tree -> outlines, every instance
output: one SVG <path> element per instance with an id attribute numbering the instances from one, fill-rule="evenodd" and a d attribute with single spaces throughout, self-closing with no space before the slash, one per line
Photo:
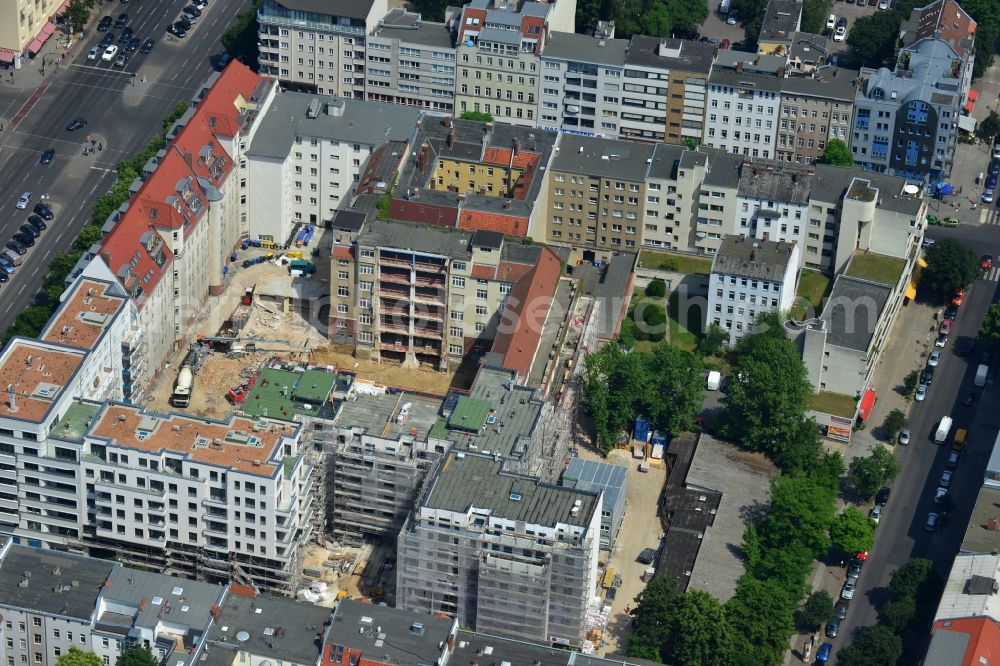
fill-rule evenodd
<path id="1" fill-rule="evenodd" d="M 756 579 L 745 574 L 739 581 L 735 595 L 726 605 L 726 615 L 730 626 L 740 629 L 733 632 L 733 655 L 739 655 L 741 666 L 769 666 L 780 663 L 794 629 L 794 616 L 798 600 L 798 593 L 787 590 L 780 583 Z"/>
<path id="2" fill-rule="evenodd" d="M 978 335 L 978 339 L 995 350 L 1000 349 L 1000 304 L 992 304 L 988 309 L 983 319 Z"/>
<path id="3" fill-rule="evenodd" d="M 73 244 L 73 248 L 78 251 L 83 252 L 89 250 L 91 246 L 101 241 L 102 237 L 101 226 L 94 223 L 90 223 L 83 226 Z"/>
<path id="4" fill-rule="evenodd" d="M 700 590 L 691 590 L 677 598 L 677 602 L 671 612 L 664 648 L 661 653 L 662 662 L 682 666 L 698 666 L 721 665 L 725 663 L 723 659 L 730 651 L 731 630 L 727 622 L 723 605 L 708 593 Z"/>
<path id="5" fill-rule="evenodd" d="M 669 626 L 671 617 L 678 600 L 678 596 L 675 580 L 662 576 L 655 576 L 635 600 L 637 604 L 631 615 L 634 628 L 629 638 L 628 651 L 629 656 L 660 661 L 665 632 Z"/>
<path id="6" fill-rule="evenodd" d="M 904 391 L 907 396 L 911 396 L 917 388 L 919 381 L 919 371 L 913 370 L 904 377 L 903 383 Z"/>
<path id="7" fill-rule="evenodd" d="M 648 379 L 646 390 L 642 395 L 639 410 L 648 415 L 654 428 L 673 436 L 694 429 L 696 416 L 702 408 L 704 397 L 703 363 L 696 355 L 666 344 L 661 344 L 644 357 L 646 375 Z"/>
<path id="8" fill-rule="evenodd" d="M 14 323 L 8 328 L 4 335 L 3 343 L 5 343 L 15 336 L 20 336 L 32 338 L 37 338 L 48 321 L 54 309 L 47 306 L 35 306 L 24 309 L 20 312 L 15 319 Z"/>
<path id="9" fill-rule="evenodd" d="M 665 6 L 673 24 L 673 32 L 682 33 L 689 37 L 693 36 L 708 16 L 709 10 L 707 0 L 665 0 Z M 668 36 L 665 34 L 645 33 L 660 36 Z"/>
<path id="10" fill-rule="evenodd" d="M 921 276 L 920 287 L 942 296 L 949 296 L 957 290 L 966 288 L 980 275 L 981 269 L 979 258 L 976 253 L 961 243 L 952 239 L 943 239 L 928 247 L 925 254 L 927 265 Z"/>
<path id="11" fill-rule="evenodd" d="M 58 251 L 49 264 L 49 272 L 43 280 L 43 286 L 50 304 L 57 303 L 66 286 L 65 280 L 75 266 L 82 253 L 78 252 L 67 253 Z"/>
<path id="12" fill-rule="evenodd" d="M 712 322 L 699 341 L 697 347 L 697 352 L 705 356 L 715 356 L 721 354 L 723 345 L 729 338 L 728 333 L 720 326 Z"/>
<path id="13" fill-rule="evenodd" d="M 92 5 L 84 0 L 72 0 L 64 13 L 65 17 L 70 24 L 74 32 L 81 32 L 90 19 L 90 6 Z"/>
<path id="14" fill-rule="evenodd" d="M 834 611 L 834 603 L 829 594 L 824 590 L 816 590 L 808 596 L 799 613 L 800 624 L 803 629 L 812 632 L 818 630 L 832 615 Z"/>
<path id="15" fill-rule="evenodd" d="M 852 644 L 840 650 L 837 656 L 837 663 L 841 666 L 895 666 L 902 654 L 902 639 L 894 633 L 888 627 L 877 625 L 863 628 Z"/>
<path id="16" fill-rule="evenodd" d="M 882 427 L 885 433 L 887 439 L 891 441 L 895 439 L 902 430 L 909 424 L 905 414 L 900 409 L 893 409 L 886 416 L 883 422 Z"/>
<path id="17" fill-rule="evenodd" d="M 645 295 L 651 298 L 661 299 L 665 297 L 666 293 L 666 283 L 660 279 L 654 279 L 646 286 Z"/>
<path id="18" fill-rule="evenodd" d="M 848 507 L 836 518 L 830 530 L 831 541 L 833 546 L 844 553 L 856 553 L 870 550 L 873 545 L 875 525 L 874 521 L 855 507 Z"/>
<path id="19" fill-rule="evenodd" d="M 803 4 L 801 23 L 801 30 L 808 33 L 817 34 L 821 34 L 833 3 L 833 0 L 805 0 Z"/>
<path id="20" fill-rule="evenodd" d="M 243 61 L 256 63 L 258 56 L 258 39 L 259 25 L 257 19 L 257 12 L 263 4 L 263 0 L 254 0 L 253 6 L 238 16 L 235 20 L 223 34 L 220 41 L 228 54 L 235 59 Z"/>
<path id="21" fill-rule="evenodd" d="M 891 482 L 899 474 L 899 463 L 888 449 L 881 445 L 876 445 L 869 457 L 854 457 L 850 463 L 848 479 L 860 497 L 868 500 L 875 495 L 879 488 Z"/>
<path id="22" fill-rule="evenodd" d="M 475 111 L 464 111 L 460 116 L 462 119 L 467 120 L 486 123 L 494 120 L 492 114 Z"/>
<path id="23" fill-rule="evenodd" d="M 92 652 L 86 652 L 72 646 L 67 653 L 60 656 L 56 661 L 56 666 L 103 666 L 103 661 L 99 656 Z"/>
<path id="24" fill-rule="evenodd" d="M 836 166 L 848 167 L 853 166 L 854 161 L 849 148 L 843 140 L 837 139 L 831 139 L 827 144 L 826 148 L 820 162 Z"/>
<path id="25" fill-rule="evenodd" d="M 890 577 L 889 590 L 894 598 L 916 597 L 924 583 L 930 578 L 933 572 L 933 564 L 930 560 L 922 558 L 916 558 L 909 560 L 894 571 Z"/>
<path id="26" fill-rule="evenodd" d="M 175 103 L 170 112 L 165 117 L 162 123 L 163 133 L 166 134 L 170 127 L 185 114 L 190 107 L 190 101 L 182 100 Z M 136 172 L 140 171 L 148 158 L 142 159 L 136 167 Z M 157 150 L 152 150 L 154 155 Z M 134 161 L 140 161 L 138 159 Z"/>
<path id="27" fill-rule="evenodd" d="M 887 64 L 894 54 L 895 43 L 899 30 L 901 19 L 898 11 L 881 11 L 865 16 L 860 17 L 855 20 L 847 36 L 847 43 L 853 53 L 858 64 L 867 67 L 878 68 Z"/>
<path id="28" fill-rule="evenodd" d="M 976 133 L 980 138 L 992 144 L 995 139 L 1000 133 L 1000 115 L 995 111 L 991 110 L 987 118 L 980 122 L 977 128 Z"/>
<path id="29" fill-rule="evenodd" d="M 145 647 L 141 648 L 136 647 L 123 652 L 118 658 L 116 662 L 116 666 L 159 666 L 159 661 L 152 653 L 150 649 Z"/>
<path id="30" fill-rule="evenodd" d="M 905 597 L 898 599 L 893 599 L 885 603 L 879 611 L 879 622 L 896 632 L 901 633 L 915 616 L 917 611 L 916 601 L 914 597 Z"/>
<path id="31" fill-rule="evenodd" d="M 449 4 L 448 0 L 416 0 L 412 3 L 412 7 L 421 14 L 423 20 L 440 22 L 444 21 L 446 8 Z"/>
<path id="32" fill-rule="evenodd" d="M 657 303 L 644 303 L 642 309 L 642 316 L 644 327 L 640 327 L 648 340 L 657 341 L 663 340 L 666 334 L 667 326 L 666 312 L 663 306 Z"/>

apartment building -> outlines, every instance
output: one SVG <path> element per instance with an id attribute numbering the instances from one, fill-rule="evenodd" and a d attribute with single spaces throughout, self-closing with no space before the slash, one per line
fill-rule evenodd
<path id="1" fill-rule="evenodd" d="M 350 202 L 373 155 L 381 148 L 388 152 L 387 161 L 398 164 L 408 152 L 423 114 L 420 109 L 351 99 L 336 98 L 295 92 L 285 92 L 276 98 L 265 112 L 246 152 L 249 210 L 249 232 L 252 236 L 282 244 L 287 243 L 299 224 L 320 224 L 331 219 L 341 205 Z"/>
<path id="2" fill-rule="evenodd" d="M 120 561 L 210 581 L 236 580 L 275 592 L 290 594 L 296 582 L 299 550 L 310 534 L 312 470 L 299 447 L 300 426 L 233 416 L 221 421 L 152 413 L 136 407 L 115 404 L 81 403 L 80 409 L 89 409 L 87 430 L 79 437 L 81 456 L 79 472 L 82 483 L 80 501 L 88 506 L 87 514 L 78 517 L 85 526 L 84 539 L 91 553 L 114 557 Z"/>
<path id="3" fill-rule="evenodd" d="M 774 159 L 776 138 L 781 101 L 782 79 L 766 74 L 750 73 L 740 61 L 735 69 L 715 67 L 709 79 L 706 115 L 707 145 L 735 154 L 766 159 Z"/>
<path id="4" fill-rule="evenodd" d="M 611 553 L 623 519 L 626 505 L 627 468 L 619 465 L 573 457 L 563 473 L 561 480 L 563 486 L 584 490 L 598 491 L 602 492 L 601 531 L 600 548 Z"/>
<path id="5" fill-rule="evenodd" d="M 479 632 L 517 639 L 576 647 L 583 643 L 586 627 L 586 613 L 596 580 L 602 500 L 602 494 L 547 484 L 533 477 L 506 471 L 503 456 L 451 451 L 432 474 L 398 540 L 397 569 L 397 607 L 411 611 L 446 614 Z"/>
<path id="6" fill-rule="evenodd" d="M 786 62 L 788 76 L 811 77 L 821 72 L 824 67 L 830 64 L 830 41 L 827 37 L 803 32 L 798 32 L 793 35 Z"/>
<path id="7" fill-rule="evenodd" d="M 950 46 L 964 63 L 960 87 L 964 94 L 963 105 L 974 99 L 970 94 L 971 79 L 975 56 L 974 50 L 977 24 L 965 9 L 955 0 L 936 0 L 924 6 L 912 10 L 910 15 L 900 28 L 900 42 L 903 48 L 909 48 L 922 40 L 930 38 L 940 39 Z"/>
<path id="8" fill-rule="evenodd" d="M 796 34 L 800 30 L 803 5 L 802 0 L 769 0 L 762 20 L 757 42 L 757 53 L 786 57 L 790 51 Z"/>
<path id="9" fill-rule="evenodd" d="M 776 126 L 777 132 L 774 160 L 798 164 L 812 164 L 821 158 L 830 140 L 838 139 L 849 145 L 855 93 L 853 82 L 858 72 L 837 68 L 812 77 L 790 77 L 781 81 L 781 100 L 780 123 Z"/>
<path id="10" fill-rule="evenodd" d="M 373 666 L 401 666 L 406 664 L 434 666 L 444 666 L 456 648 L 458 624 L 454 619 L 420 615 L 384 606 L 376 606 L 360 601 L 345 599 L 335 609 L 321 666 L 349 666 L 352 662 L 369 664 Z"/>
<path id="11" fill-rule="evenodd" d="M 786 314 L 795 302 L 800 263 L 798 244 L 780 241 L 758 240 L 741 236 L 725 236 L 714 257 L 709 281 L 708 304 L 705 324 L 706 328 L 714 323 L 728 333 L 727 347 L 732 347 L 740 338 L 752 332 L 759 314 L 775 311 Z"/>
<path id="12" fill-rule="evenodd" d="M 456 116 L 466 111 L 490 114 L 495 120 L 517 125 L 534 127 L 536 123 L 537 97 L 540 74 L 540 56 L 551 29 L 547 17 L 553 4 L 525 0 L 509 5 L 502 0 L 473 0 L 463 8 L 457 32 L 457 74 L 455 104 Z"/>
<path id="13" fill-rule="evenodd" d="M 648 161 L 652 159 L 654 147 L 650 145 L 600 139 L 566 134 L 560 137 L 558 148 L 549 165 L 547 181 L 548 197 L 547 215 L 537 227 L 545 232 L 538 234 L 548 244 L 574 247 L 574 253 L 581 252 L 584 261 L 592 261 L 597 257 L 607 257 L 613 251 L 635 251 L 641 245 Z"/>
<path id="14" fill-rule="evenodd" d="M 813 190 L 813 173 L 811 169 L 775 168 L 750 162 L 741 167 L 736 200 L 736 214 L 735 234 L 752 238 L 804 245 L 800 241 L 807 232 L 807 223 L 810 197 Z M 815 242 L 811 246 L 818 246 L 815 239 L 809 239 Z"/>
<path id="15" fill-rule="evenodd" d="M 444 369 L 457 367 L 465 355 L 473 351 L 483 353 L 500 343 L 511 360 L 509 367 L 527 374 L 536 352 L 541 331 L 537 321 L 520 326 L 523 308 L 541 308 L 542 300 L 554 292 L 560 275 L 559 260 L 547 247 L 507 243 L 499 232 L 477 231 L 473 235 L 435 227 L 420 227 L 399 222 L 373 221 L 366 224 L 350 247 L 337 246 L 334 251 L 335 290 L 331 288 L 331 338 L 354 347 L 354 353 L 362 357 Z M 515 333 L 518 341 L 514 352 L 506 349 Z M 514 292 L 517 301 L 508 298 Z"/>
<path id="16" fill-rule="evenodd" d="M 682 233 L 676 235 L 674 247 L 703 254 L 714 254 L 721 244 L 723 236 L 732 232 L 733 224 L 736 216 L 738 187 L 743 158 L 729 153 L 717 150 L 707 150 L 708 156 L 700 186 L 695 196 L 697 213 L 689 219 L 681 219 L 677 227 Z"/>
<path id="17" fill-rule="evenodd" d="M 537 116 L 539 129 L 618 139 L 625 57 L 629 44 L 628 40 L 595 35 L 555 32 L 550 34 L 541 57 L 541 77 Z"/>
<path id="18" fill-rule="evenodd" d="M 46 41 L 50 38 L 57 28 L 56 21 L 57 17 L 67 6 L 65 0 L 50 0 L 34 3 L 22 3 L 15 0 L 5 0 L 0 5 L 0 61 L 5 67 L 20 66 L 38 53 Z"/>
<path id="19" fill-rule="evenodd" d="M 432 114 L 452 114 L 454 110 L 456 55 L 451 27 L 443 23 L 423 21 L 421 15 L 394 7 L 380 21 L 368 38 L 366 46 L 369 57 L 365 74 L 365 100 L 418 107 Z"/>
<path id="20" fill-rule="evenodd" d="M 389 10 L 387 0 L 338 0 L 324 2 L 317 0 L 265 0 L 258 12 L 260 54 L 258 58 L 261 75 L 276 78 L 288 89 L 360 99 L 365 99 L 366 40 Z M 382 55 L 371 54 L 376 65 L 381 62 Z"/>
<path id="21" fill-rule="evenodd" d="M 708 230 L 697 228 L 699 194 L 702 183 L 717 161 L 731 159 L 727 153 L 704 149 L 693 151 L 677 145 L 657 143 L 646 176 L 646 192 L 642 241 L 642 246 L 647 247 L 688 251 L 698 242 L 707 238 Z M 707 219 L 703 226 L 708 226 Z"/>
<path id="22" fill-rule="evenodd" d="M 127 649 L 147 647 L 160 662 L 185 666 L 197 663 L 196 647 L 203 634 L 213 622 L 212 611 L 225 598 L 228 588 L 123 567 L 115 562 L 44 549 L 26 547 L 7 540 L 0 548 L 0 606 L 3 618 L 0 658 L 5 664 L 30 663 L 53 664 L 73 648 L 94 653 L 106 663 L 114 663 Z"/>
<path id="23" fill-rule="evenodd" d="M 145 165 L 143 175 L 132 184 L 133 198 L 108 219 L 97 255 L 91 259 L 82 274 L 102 279 L 112 275 L 138 308 L 138 330 L 157 333 L 145 338 L 146 374 L 131 373 L 132 402 L 159 372 L 169 353 L 192 337 L 191 325 L 209 294 L 221 293 L 231 252 L 247 229 L 247 188 L 241 151 L 259 123 L 259 113 L 274 98 L 275 86 L 236 61 L 210 79 L 195 96 L 195 106 L 170 130 L 168 145 Z"/>
<path id="24" fill-rule="evenodd" d="M 669 143 L 683 143 L 689 139 L 697 143 L 705 143 L 705 123 L 707 83 L 713 69 L 716 48 L 709 43 L 634 35 L 630 41 L 625 61 L 622 101 L 622 111 L 619 136 L 624 139 L 643 141 L 663 141 Z"/>
<path id="25" fill-rule="evenodd" d="M 447 118 L 427 118 L 418 128 L 412 157 L 401 165 L 391 199 L 389 214 L 391 219 L 472 231 L 483 230 L 499 232 L 507 236 L 524 237 L 533 223 L 541 214 L 545 193 L 543 186 L 545 168 L 558 137 L 555 133 L 501 123 L 486 123 Z"/>

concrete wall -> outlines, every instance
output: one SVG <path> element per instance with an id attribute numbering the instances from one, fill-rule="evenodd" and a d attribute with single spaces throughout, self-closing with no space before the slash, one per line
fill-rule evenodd
<path id="1" fill-rule="evenodd" d="M 286 212 L 286 194 L 284 190 L 284 160 L 271 158 L 251 157 L 248 165 L 249 179 L 249 232 L 252 237 L 270 237 L 277 242 L 283 242 L 290 232 L 285 220 Z"/>

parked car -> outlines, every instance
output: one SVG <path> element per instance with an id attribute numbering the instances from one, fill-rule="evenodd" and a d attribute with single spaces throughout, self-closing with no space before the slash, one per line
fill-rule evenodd
<path id="1" fill-rule="evenodd" d="M 19 231 L 13 234 L 13 240 L 14 240 L 27 248 L 32 248 L 35 244 L 34 236 L 32 234 Z"/>
<path id="2" fill-rule="evenodd" d="M 935 347 L 942 348 L 946 346 L 948 339 L 948 335 L 944 333 L 940 333 L 934 343 Z"/>
<path id="3" fill-rule="evenodd" d="M 935 368 L 928 366 L 923 369 L 920 376 L 920 383 L 928 386 L 933 383 Z"/>
<path id="4" fill-rule="evenodd" d="M 938 350 L 932 351 L 928 359 L 927 366 L 931 367 L 935 367 L 939 364 L 940 360 L 941 352 Z"/>
<path id="5" fill-rule="evenodd" d="M 988 270 L 992 267 L 993 259 L 991 255 L 983 255 L 981 258 L 981 266 L 983 270 Z"/>
<path id="6" fill-rule="evenodd" d="M 909 428 L 904 428 L 899 435 L 898 441 L 900 445 L 909 445 L 911 437 L 911 432 Z"/>
<path id="7" fill-rule="evenodd" d="M 915 401 L 924 401 L 926 398 L 928 387 L 928 385 L 922 382 L 918 387 L 915 393 Z"/>
<path id="8" fill-rule="evenodd" d="M 47 226 L 40 216 L 33 214 L 28 217 L 27 222 L 30 225 L 40 231 L 46 231 Z"/>
<path id="9" fill-rule="evenodd" d="M 178 22 L 171 24 L 167 27 L 167 32 L 179 38 L 184 38 L 187 34 L 187 30 Z"/>
<path id="10" fill-rule="evenodd" d="M 994 145 L 992 153 L 992 157 L 995 159 L 1000 158 L 1000 143 L 998 143 Z"/>
<path id="11" fill-rule="evenodd" d="M 832 644 L 828 642 L 823 642 L 816 654 L 815 664 L 827 664 L 832 654 Z"/>
<path id="12" fill-rule="evenodd" d="M 842 42 L 845 40 L 847 31 L 845 27 L 841 26 L 836 28 L 833 38 L 835 42 Z"/>
<path id="13" fill-rule="evenodd" d="M 16 203 L 16 208 L 21 210 L 26 209 L 28 205 L 32 199 L 33 195 L 31 191 L 25 191 L 18 199 Z"/>
<path id="14" fill-rule="evenodd" d="M 924 529 L 929 532 L 934 532 L 936 528 L 938 522 L 939 514 L 934 512 L 929 513 L 925 522 Z"/>
<path id="15" fill-rule="evenodd" d="M 959 460 L 960 452 L 952 450 L 949 454 L 949 456 L 946 464 L 948 468 L 953 469 L 957 468 L 957 465 Z"/>
<path id="16" fill-rule="evenodd" d="M 836 25 L 837 17 L 832 13 L 828 18 L 826 22 L 826 29 L 831 30 L 835 29 Z"/>
<path id="17" fill-rule="evenodd" d="M 11 250 L 18 255 L 23 255 L 27 253 L 27 247 L 17 241 L 12 239 L 5 244 L 6 248 Z"/>
<path id="18" fill-rule="evenodd" d="M 41 231 L 30 225 L 26 223 L 20 226 L 19 231 L 29 235 L 33 238 L 37 238 L 41 235 Z"/>
<path id="19" fill-rule="evenodd" d="M 925 237 L 922 242 L 922 246 L 924 249 L 928 248 L 933 245 L 934 245 L 936 239 Z"/>
<path id="20" fill-rule="evenodd" d="M 875 496 L 875 503 L 884 506 L 887 502 L 890 496 L 891 492 L 891 488 L 886 486 L 879 489 Z"/>
<path id="21" fill-rule="evenodd" d="M 126 13 L 121 13 L 117 18 L 115 22 L 115 28 L 121 28 L 125 27 L 129 20 L 129 15 Z"/>
<path id="22" fill-rule="evenodd" d="M 994 196 L 994 191 L 991 189 L 986 189 L 981 196 L 982 202 L 987 203 L 992 203 Z"/>
<path id="23" fill-rule="evenodd" d="M 953 320 L 956 318 L 958 311 L 958 306 L 952 305 L 954 304 L 949 304 L 944 312 L 943 319 L 946 320 Z"/>
<path id="24" fill-rule="evenodd" d="M 956 306 L 960 306 L 964 303 L 964 299 L 966 295 L 966 291 L 963 289 L 958 289 L 955 293 L 951 300 L 951 303 Z"/>
<path id="25" fill-rule="evenodd" d="M 153 39 L 146 39 L 143 43 L 139 50 L 143 54 L 147 54 L 151 52 L 153 48 L 155 43 Z"/>
<path id="26" fill-rule="evenodd" d="M 848 582 L 843 585 L 840 595 L 841 599 L 852 600 L 856 590 L 856 584 Z"/>
<path id="27" fill-rule="evenodd" d="M 835 606 L 834 610 L 835 616 L 841 619 L 846 618 L 847 613 L 849 609 L 849 601 L 845 600 L 838 600 Z"/>
<path id="28" fill-rule="evenodd" d="M 834 638 L 837 636 L 841 622 L 841 618 L 837 617 L 835 614 L 828 623 L 826 627 L 825 634 L 827 637 Z"/>
<path id="29" fill-rule="evenodd" d="M 96 46 L 91 48 L 87 56 L 87 60 L 92 61 L 96 60 L 100 51 L 99 47 Z"/>
<path id="30" fill-rule="evenodd" d="M 950 334 L 950 329 L 952 325 L 952 320 L 943 320 L 939 326 L 939 333 Z M 961 303 L 954 303 L 954 300 L 952 304 L 957 306 Z"/>
<path id="31" fill-rule="evenodd" d="M 732 25 L 736 25 L 739 18 L 737 10 L 733 10 L 728 13 L 727 19 L 727 24 Z"/>
<path id="32" fill-rule="evenodd" d="M 881 518 L 883 507 L 879 505 L 875 505 L 869 512 L 869 517 L 877 524 L 879 523 Z"/>
<path id="33" fill-rule="evenodd" d="M 943 487 L 938 487 L 935 492 L 934 503 L 939 504 L 943 503 L 948 494 L 948 489 Z"/>
<path id="34" fill-rule="evenodd" d="M 44 165 L 50 164 L 54 157 L 54 149 L 49 148 L 44 151 L 43 152 L 40 158 L 40 163 Z"/>
<path id="35" fill-rule="evenodd" d="M 939 485 L 946 488 L 950 487 L 951 482 L 953 473 L 949 470 L 945 470 L 942 474 L 939 481 Z"/>
<path id="36" fill-rule="evenodd" d="M 33 212 L 48 221 L 53 220 L 55 216 L 51 209 L 45 204 L 41 202 L 37 202 L 33 208 Z"/>

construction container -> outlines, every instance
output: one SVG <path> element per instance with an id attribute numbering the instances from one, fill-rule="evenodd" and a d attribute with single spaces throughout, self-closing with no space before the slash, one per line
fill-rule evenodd
<path id="1" fill-rule="evenodd" d="M 641 415 L 636 417 L 633 435 L 634 439 L 641 441 L 645 443 L 649 442 L 652 432 L 651 425 L 647 417 Z"/>

